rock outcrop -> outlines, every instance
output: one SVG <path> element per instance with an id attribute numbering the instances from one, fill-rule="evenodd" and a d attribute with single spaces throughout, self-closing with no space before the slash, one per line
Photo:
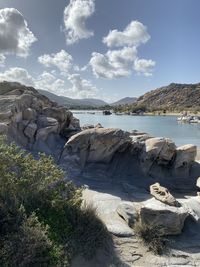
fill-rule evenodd
<path id="1" fill-rule="evenodd" d="M 157 225 L 163 228 L 163 235 L 176 235 L 181 233 L 183 228 L 185 219 L 188 215 L 187 211 L 182 207 L 175 207 L 167 205 L 153 198 L 154 199 L 147 200 L 141 208 L 140 211 L 140 218 L 142 223 L 153 225 Z"/>
<path id="2" fill-rule="evenodd" d="M 7 135 L 9 141 L 15 141 L 16 143 L 24 148 L 34 152 L 44 152 L 52 155 L 58 158 L 62 148 L 71 134 L 80 130 L 79 121 L 73 117 L 73 114 L 65 108 L 59 107 L 56 103 L 52 102 L 46 97 L 38 93 L 38 91 L 31 87 L 27 87 L 17 83 L 12 83 L 4 82 L 0 84 L 0 133 Z"/>

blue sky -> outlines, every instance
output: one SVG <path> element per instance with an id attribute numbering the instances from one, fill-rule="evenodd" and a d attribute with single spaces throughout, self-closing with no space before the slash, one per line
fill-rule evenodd
<path id="1" fill-rule="evenodd" d="M 199 51 L 200 45 L 200 18 L 199 14 L 200 4 L 198 0 L 88 0 L 14 0 L 0 0 L 0 80 L 14 80 L 59 94 L 76 98 L 93 97 L 111 101 L 127 96 L 139 96 L 148 91 L 172 82 L 187 83 L 196 83 L 200 81 L 200 55 Z"/>

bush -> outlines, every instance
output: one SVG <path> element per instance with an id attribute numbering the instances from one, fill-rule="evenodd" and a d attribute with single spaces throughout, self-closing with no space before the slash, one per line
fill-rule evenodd
<path id="1" fill-rule="evenodd" d="M 96 214 L 95 210 L 90 207 L 86 207 L 82 206 L 82 189 L 77 187 L 71 182 L 64 181 L 64 173 L 59 167 L 55 165 L 52 158 L 41 154 L 37 160 L 30 154 L 18 148 L 15 144 L 7 145 L 1 137 L 0 140 L 0 266 L 5 267 L 30 267 L 34 266 L 47 267 L 64 267 L 69 265 L 72 255 L 80 254 L 86 258 L 92 258 L 95 254 L 98 248 L 107 248 L 111 238 L 106 228 Z"/>
<path id="2" fill-rule="evenodd" d="M 0 240 L 0 261 L 2 266 L 33 266 L 36 259 L 36 254 L 38 259 L 37 266 L 52 266 L 60 266 L 60 259 L 64 259 L 61 266 L 65 266 L 65 257 L 58 257 L 64 250 L 65 243 L 75 226 L 70 223 L 69 212 L 73 209 L 80 210 L 81 202 L 81 189 L 76 188 L 71 182 L 64 181 L 64 172 L 56 166 L 52 158 L 41 154 L 39 159 L 35 160 L 32 155 L 20 149 L 14 144 L 6 145 L 1 137 L 0 142 Z M 24 263 L 20 265 L 16 264 L 22 257 L 24 259 Z M 22 242 L 24 247 L 19 249 Z M 17 262 L 12 265 L 9 262 Z M 67 250 L 64 255 L 68 256 Z"/>
<path id="3" fill-rule="evenodd" d="M 154 223 L 148 224 L 144 223 L 140 220 L 137 220 L 135 224 L 134 225 L 134 229 L 136 234 L 142 241 L 144 245 L 148 247 L 148 249 L 154 253 L 159 255 L 163 254 L 166 249 L 166 245 L 167 239 L 163 236 L 164 234 L 164 227 L 160 225 L 152 224 Z"/>

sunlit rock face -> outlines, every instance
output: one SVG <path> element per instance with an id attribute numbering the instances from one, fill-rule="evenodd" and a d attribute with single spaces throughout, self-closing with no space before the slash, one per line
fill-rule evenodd
<path id="1" fill-rule="evenodd" d="M 33 88 L 24 86 L 18 83 L 2 82 L 4 83 L 0 83 L 0 133 L 7 135 L 9 141 L 14 141 L 20 146 L 33 152 L 44 152 L 52 155 L 58 158 L 63 147 L 71 134 L 80 130 L 79 121 L 73 117 L 73 114 L 65 108 L 59 106 L 55 103 L 51 101 L 46 97 L 40 94 Z"/>

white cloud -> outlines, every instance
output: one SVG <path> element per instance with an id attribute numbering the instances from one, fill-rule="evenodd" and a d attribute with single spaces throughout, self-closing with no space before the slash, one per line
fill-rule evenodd
<path id="1" fill-rule="evenodd" d="M 81 74 L 71 74 L 68 79 L 72 85 L 73 86 L 69 89 L 67 91 L 68 96 L 74 97 L 77 98 L 93 98 L 98 96 L 99 91 L 91 82 L 91 81 L 84 79 L 79 75 Z"/>
<path id="2" fill-rule="evenodd" d="M 47 67 L 56 67 L 62 72 L 67 72 L 72 68 L 73 64 L 73 59 L 71 55 L 65 51 L 63 50 L 60 51 L 60 52 L 53 54 L 46 54 L 39 57 L 38 60 L 40 63 Z"/>
<path id="3" fill-rule="evenodd" d="M 52 74 L 48 72 L 43 72 L 42 74 L 37 77 L 34 81 L 35 87 L 38 89 L 43 89 L 49 91 L 53 93 L 60 94 L 64 93 L 66 91 L 65 82 L 65 81 L 56 77 Z"/>
<path id="4" fill-rule="evenodd" d="M 4 65 L 6 58 L 3 54 L 0 54 L 0 67 L 4 66 Z"/>
<path id="5" fill-rule="evenodd" d="M 75 98 L 89 98 L 98 97 L 100 92 L 90 81 L 81 77 L 80 74 L 75 74 L 69 75 L 67 80 L 60 79 L 55 75 L 46 71 L 36 77 L 31 76 L 26 69 L 15 67 L 16 68 L 11 68 L 5 71 L 0 73 L 0 81 L 18 82 L 25 85 L 29 86 L 33 86 L 37 89 L 43 89 L 59 95 Z M 71 87 L 65 82 L 71 83 Z"/>
<path id="6" fill-rule="evenodd" d="M 138 74 L 142 74 L 146 76 L 152 76 L 153 69 L 156 63 L 154 62 L 156 61 L 154 61 L 150 59 L 151 60 L 141 59 L 136 59 L 134 63 L 134 68 L 135 70 Z"/>
<path id="7" fill-rule="evenodd" d="M 81 39 L 85 39 L 89 38 L 94 35 L 93 31 L 87 29 L 86 24 L 86 20 L 94 13 L 95 9 L 95 7 L 94 0 L 70 0 L 70 1 L 69 5 L 65 8 L 64 13 L 64 22 L 65 28 L 66 40 L 67 44 L 72 44 L 79 41 Z"/>
<path id="8" fill-rule="evenodd" d="M 33 33 L 29 30 L 27 23 L 24 19 L 22 14 L 16 9 L 12 8 L 6 8 L 0 10 L 0 53 L 5 54 L 16 54 L 19 56 L 25 57 L 29 54 L 29 50 L 32 44 L 37 40 Z"/>
<path id="9" fill-rule="evenodd" d="M 124 77 L 129 76 L 131 73 L 131 67 L 137 55 L 137 49 L 134 47 L 124 47 L 123 49 L 119 50 L 110 50 L 104 55 L 96 52 L 92 53 L 92 56 L 89 63 L 91 66 L 94 74 L 98 77 L 110 79 Z"/>
<path id="10" fill-rule="evenodd" d="M 145 43 L 150 39 L 150 35 L 148 34 L 146 26 L 144 26 L 141 22 L 137 21 L 133 21 L 122 31 L 118 31 L 117 29 L 110 31 L 108 35 L 107 36 L 103 38 L 103 43 L 105 43 L 108 47 L 112 47 L 129 46 L 138 46 L 143 43 Z"/>
<path id="11" fill-rule="evenodd" d="M 34 84 L 34 80 L 25 69 L 16 67 L 12 68 L 11 68 L 1 73 L 0 74 L 0 81 L 5 81 L 18 82 L 29 86 L 33 86 Z"/>

